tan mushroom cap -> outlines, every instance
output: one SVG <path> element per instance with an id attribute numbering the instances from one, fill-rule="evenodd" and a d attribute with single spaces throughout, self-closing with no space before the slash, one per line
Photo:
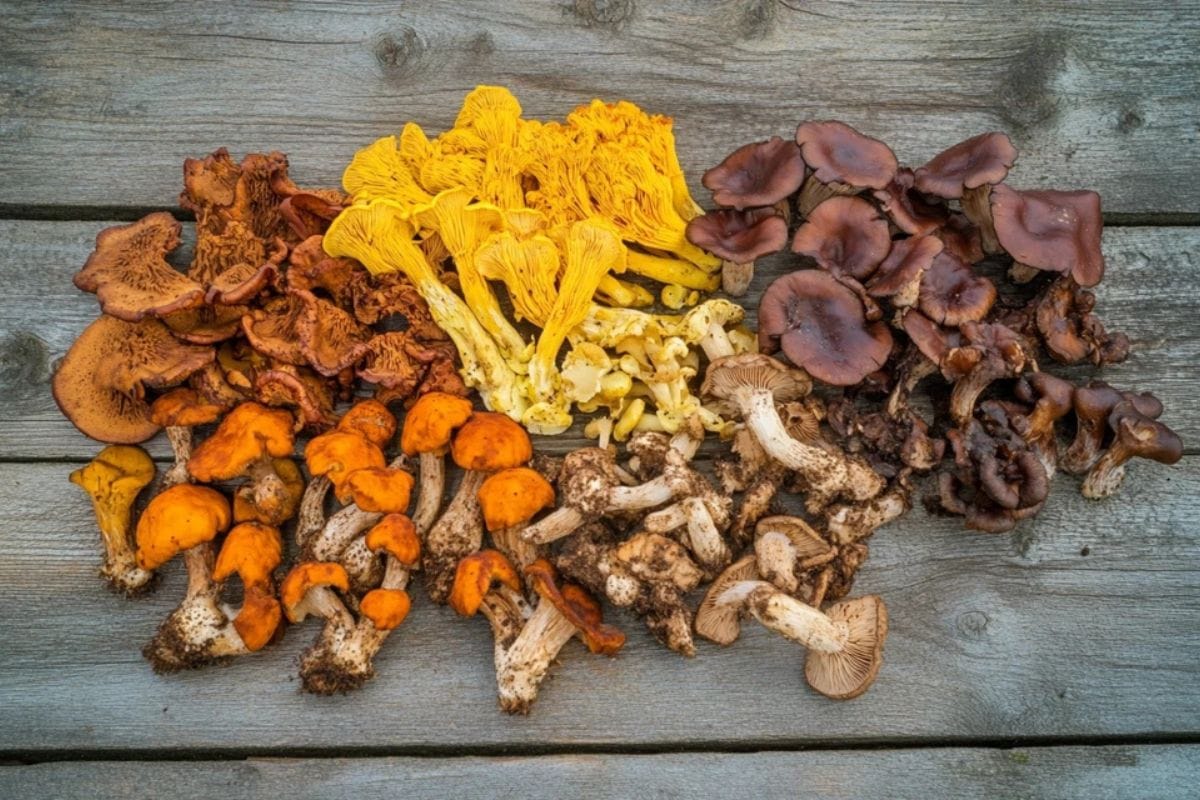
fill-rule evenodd
<path id="1" fill-rule="evenodd" d="M 180 383 L 215 359 L 213 349 L 180 343 L 159 320 L 147 319 L 132 324 L 103 314 L 89 325 L 76 340 L 58 367 L 52 382 L 53 397 L 64 415 L 85 435 L 109 443 L 134 444 L 148 439 L 160 429 L 151 418 L 150 404 L 144 400 L 145 388 L 165 388 Z"/>
<path id="2" fill-rule="evenodd" d="M 366 355 L 371 331 L 359 323 L 348 313 L 332 303 L 304 290 L 293 290 L 288 293 L 303 303 L 304 309 L 297 319 L 296 328 L 300 350 L 309 364 L 319 373 L 326 376 L 334 376 L 358 362 Z"/>
<path id="3" fill-rule="evenodd" d="M 808 651 L 805 663 L 805 679 L 815 691 L 833 699 L 852 699 L 864 693 L 874 681 L 882 664 L 882 652 L 888 629 L 888 618 L 886 608 L 881 598 L 874 594 L 838 602 L 823 611 L 835 623 L 842 623 L 847 627 L 848 635 L 844 648 L 837 652 Z"/>
<path id="4" fill-rule="evenodd" d="M 783 403 L 801 399 L 811 392 L 811 380 L 803 370 L 790 367 L 769 356 L 756 353 L 744 353 L 719 358 L 711 362 L 707 370 L 701 389 L 702 396 L 723 400 L 731 400 L 739 390 L 747 388 L 770 391 L 777 402 Z"/>
<path id="5" fill-rule="evenodd" d="M 137 556 L 138 565 L 144 569 L 155 569 L 183 551 L 212 540 L 230 525 L 231 515 L 228 501 L 218 492 L 211 488 L 190 484 L 178 484 L 167 489 L 153 498 L 142 513 L 136 528 Z"/>
<path id="6" fill-rule="evenodd" d="M 179 246 L 181 225 L 168 212 L 156 212 L 128 225 L 109 227 L 97 236 L 95 249 L 73 281 L 78 289 L 96 294 L 103 313 L 134 323 L 148 316 L 160 316 L 200 305 L 204 296 L 203 286 L 173 268 L 166 260 L 166 255 Z"/>
<path id="7" fill-rule="evenodd" d="M 321 431 L 334 425 L 336 417 L 333 412 L 334 399 L 329 383 L 309 369 L 286 364 L 278 364 L 275 368 L 258 372 L 254 377 L 253 387 L 255 399 L 268 406 L 289 408 L 294 410 L 297 425 Z"/>
<path id="8" fill-rule="evenodd" d="M 723 646 L 731 645 L 740 636 L 740 608 L 735 605 L 718 603 L 718 598 L 731 586 L 739 582 L 753 580 L 758 576 L 756 557 L 751 554 L 745 556 L 729 565 L 710 585 L 696 613 L 694 626 L 697 634 L 710 641 Z"/>

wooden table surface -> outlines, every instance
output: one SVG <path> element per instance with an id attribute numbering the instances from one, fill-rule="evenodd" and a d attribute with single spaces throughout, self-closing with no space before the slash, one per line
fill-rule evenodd
<path id="1" fill-rule="evenodd" d="M 1196 2 L 969 3 L 799 0 L 230 3 L 2 2 L 0 6 L 0 653 L 0 797 L 318 798 L 503 796 L 748 797 L 1195 797 L 1200 771 L 1200 420 L 1196 262 L 1200 249 L 1200 12 Z M 511 86 L 530 116 L 558 116 L 595 96 L 628 99 L 676 118 L 680 155 L 699 198 L 698 175 L 740 142 L 790 132 L 801 119 L 838 117 L 892 143 L 904 162 L 920 163 L 946 145 L 986 129 L 1008 130 L 1022 154 L 1010 182 L 1021 187 L 1096 188 L 1104 197 L 1109 275 L 1099 293 L 1102 316 L 1136 343 L 1131 360 L 1106 372 L 1110 382 L 1157 392 L 1190 454 L 1174 467 L 1138 463 L 1117 498 L 1087 502 L 1070 478 L 1057 478 L 1046 511 L 1009 535 L 977 535 L 917 510 L 877 535 L 857 589 L 884 595 L 893 621 L 884 666 L 872 691 L 849 704 L 824 701 L 805 688 L 798 649 L 756 627 L 729 650 L 704 645 L 692 661 L 664 651 L 629 617 L 630 644 L 617 660 L 590 658 L 570 647 L 529 718 L 508 718 L 496 710 L 488 626 L 421 603 L 378 660 L 380 677 L 352 697 L 317 698 L 299 692 L 295 660 L 316 629 L 294 630 L 281 645 L 228 667 L 159 678 L 138 651 L 183 592 L 182 568 L 169 568 L 157 593 L 132 602 L 108 594 L 96 577 L 97 537 L 87 500 L 65 477 L 98 449 L 60 417 L 48 393 L 52 367 L 98 309 L 70 283 L 101 227 L 177 203 L 182 160 L 226 145 L 234 152 L 283 149 L 301 185 L 334 184 L 353 150 L 413 119 L 436 131 L 450 124 L 462 95 L 479 82 Z M 768 264 L 754 289 L 787 263 Z"/>

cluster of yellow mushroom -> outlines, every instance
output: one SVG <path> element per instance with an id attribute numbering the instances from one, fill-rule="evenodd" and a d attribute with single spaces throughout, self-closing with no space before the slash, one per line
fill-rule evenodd
<path id="1" fill-rule="evenodd" d="M 453 127 L 431 140 L 415 122 L 406 124 L 399 136 L 385 136 L 357 153 L 342 177 L 353 202 L 331 224 L 323 244 L 329 255 L 354 257 L 374 273 L 403 272 L 421 292 L 435 320 L 458 345 L 463 381 L 479 391 L 487 407 L 518 420 L 534 433 L 557 434 L 571 426 L 573 406 L 586 413 L 607 411 L 603 426 L 620 440 L 636 429 L 672 431 L 694 416 L 711 430 L 722 430 L 726 423 L 688 390 L 687 382 L 700 369 L 699 349 L 713 358 L 754 348 L 754 337 L 739 327 L 744 311 L 729 301 L 701 298 L 719 286 L 722 261 L 688 242 L 686 223 L 701 212 L 689 194 L 675 151 L 671 119 L 647 114 L 631 102 L 608 104 L 596 100 L 571 112 L 563 122 L 524 119 L 519 101 L 506 88 L 481 86 L 467 95 Z M 643 285 L 617 276 L 637 275 L 664 284 L 658 299 Z M 452 260 L 458 292 L 441 278 L 441 266 Z M 640 310 L 657 300 L 681 314 L 655 314 Z M 500 288 L 509 301 L 514 319 L 506 315 Z M 540 329 L 536 334 L 522 334 L 522 322 Z"/>

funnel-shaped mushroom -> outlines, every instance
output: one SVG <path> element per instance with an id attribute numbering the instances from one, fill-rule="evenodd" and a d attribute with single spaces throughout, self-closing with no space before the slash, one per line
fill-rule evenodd
<path id="1" fill-rule="evenodd" d="M 467 422 L 472 412 L 471 401 L 441 392 L 431 392 L 421 396 L 406 414 L 401 435 L 400 448 L 406 456 L 419 456 L 419 493 L 413 519 L 419 533 L 423 534 L 433 525 L 439 514 L 445 482 L 444 456 L 449 446 L 453 432 Z"/>
<path id="2" fill-rule="evenodd" d="M 134 444 L 150 438 L 160 429 L 151 419 L 150 405 L 144 398 L 145 388 L 165 388 L 179 384 L 214 360 L 215 354 L 211 347 L 199 347 L 178 342 L 161 322 L 149 318 L 132 324 L 103 314 L 89 325 L 75 341 L 57 368 L 52 382 L 53 396 L 63 414 L 85 435 L 109 443 Z"/>
<path id="3" fill-rule="evenodd" d="M 832 198 L 816 207 L 796 231 L 791 246 L 793 252 L 813 258 L 820 267 L 836 276 L 847 276 L 862 282 L 870 277 L 888 254 L 892 244 L 886 222 L 872 204 L 862 198 L 845 196 Z"/>
<path id="4" fill-rule="evenodd" d="M 923 275 L 932 265 L 936 257 L 942 252 L 945 244 L 934 236 L 913 236 L 892 243 L 887 256 L 865 285 L 868 295 L 874 298 L 887 298 L 894 308 L 901 309 L 913 306 L 917 303 Z"/>
<path id="5" fill-rule="evenodd" d="M 767 140 L 744 145 L 731 153 L 721 163 L 705 172 L 701 183 L 713 193 L 713 201 L 722 206 L 731 206 L 739 210 L 755 207 L 771 206 L 793 194 L 799 189 L 805 177 L 806 167 L 799 148 L 795 141 L 789 141 L 776 136 Z"/>
<path id="6" fill-rule="evenodd" d="M 791 597 L 766 581 L 744 581 L 732 584 L 717 598 L 716 603 L 748 612 L 769 629 L 806 647 L 808 651 L 805 667 L 805 678 L 814 690 L 833 699 L 851 699 L 864 693 L 873 682 L 882 663 L 882 651 L 888 628 L 886 608 L 879 597 L 871 595 L 836 603 L 824 613 Z"/>
<path id="7" fill-rule="evenodd" d="M 1135 457 L 1144 458 L 1167 464 L 1175 464 L 1182 456 L 1182 442 L 1179 436 L 1164 424 L 1139 412 L 1135 404 L 1130 401 L 1123 401 L 1116 405 L 1108 417 L 1108 425 L 1114 435 L 1113 441 L 1092 467 L 1085 478 L 1081 490 L 1083 495 L 1091 499 L 1102 499 L 1115 493 L 1124 479 L 1126 462 Z"/>
<path id="8" fill-rule="evenodd" d="M 893 179 L 899 167 L 895 155 L 885 143 L 866 136 L 844 123 L 832 121 L 802 123 L 797 129 L 796 138 L 804 160 L 812 171 L 802 187 L 798 202 L 798 213 L 804 218 L 823 201 L 836 195 L 855 194 L 865 189 L 884 189 Z"/>
<path id="9" fill-rule="evenodd" d="M 491 412 L 475 412 L 456 434 L 451 446 L 451 454 L 456 464 L 465 471 L 458 491 L 443 514 L 427 533 L 422 563 L 426 588 L 434 602 L 445 603 L 450 592 L 457 563 L 463 557 L 478 550 L 482 543 L 483 525 L 480 513 L 479 489 L 489 474 L 523 465 L 532 458 L 532 443 L 525 430 L 506 416 Z"/>
<path id="10" fill-rule="evenodd" d="M 95 249 L 74 279 L 75 286 L 84 291 L 95 293 L 104 313 L 129 322 L 136 322 L 146 317 L 159 317 L 204 303 L 205 288 L 178 271 L 166 261 L 166 255 L 179 246 L 181 225 L 167 212 L 155 212 L 136 222 L 106 229 L 97 236 Z"/>
<path id="11" fill-rule="evenodd" d="M 915 187 L 925 194 L 947 199 L 961 199 L 962 208 L 968 219 L 981 230 L 983 249 L 989 253 L 997 252 L 998 248 L 990 203 L 992 187 L 1003 182 L 1016 159 L 1017 152 L 1008 136 L 999 132 L 990 132 L 968 139 L 940 153 L 914 172 Z"/>
<path id="12" fill-rule="evenodd" d="M 862 304 L 857 296 L 828 273 L 818 270 L 800 270 L 779 278 L 766 289 L 759 308 L 759 338 L 764 350 L 777 343 L 791 361 L 819 380 L 837 386 L 853 385 L 885 364 L 894 343 L 887 325 L 881 321 L 867 322 Z"/>
<path id="13" fill-rule="evenodd" d="M 787 222 L 770 208 L 745 210 L 721 209 L 695 217 L 688 223 L 686 231 L 689 241 L 722 259 L 722 285 L 729 294 L 739 296 L 745 293 L 752 279 L 755 260 L 783 249 L 787 242 Z"/>
<path id="14" fill-rule="evenodd" d="M 1163 413 L 1163 406 L 1155 396 L 1149 393 L 1138 394 L 1127 391 L 1119 391 L 1103 381 L 1093 381 L 1074 390 L 1073 405 L 1076 418 L 1076 435 L 1060 463 L 1063 470 L 1071 474 L 1081 474 L 1087 472 L 1100 456 L 1101 448 L 1109 431 L 1108 418 L 1117 405 L 1124 401 L 1131 402 L 1138 413 L 1151 419 L 1156 419 Z"/>
<path id="15" fill-rule="evenodd" d="M 831 499 L 839 496 L 854 500 L 864 500 L 874 496 L 883 488 L 883 479 L 868 466 L 832 448 L 799 440 L 790 435 L 776 408 L 776 402 L 792 400 L 806 395 L 810 387 L 807 377 L 767 356 L 756 354 L 745 354 L 717 360 L 709 365 L 702 391 L 703 395 L 730 402 L 738 408 L 745 423 L 763 448 L 772 458 L 798 473 L 806 485 L 809 506 L 818 509 Z"/>
<path id="16" fill-rule="evenodd" d="M 99 574 L 117 591 L 130 597 L 147 588 L 154 573 L 138 567 L 130 538 L 133 506 L 140 491 L 155 478 L 155 464 L 140 447 L 115 445 L 104 448 L 90 463 L 70 473 L 70 480 L 90 496 L 106 554 Z"/>
<path id="17" fill-rule="evenodd" d="M 996 186 L 992 193 L 991 206 L 998 242 L 1013 258 L 1016 264 L 1026 268 L 1070 274 L 1079 286 L 1090 287 L 1099 283 L 1104 274 L 1105 264 L 1101 248 L 1102 218 L 1100 196 L 1093 191 L 1018 191 L 1005 186 Z"/>
<path id="18" fill-rule="evenodd" d="M 941 250 L 921 277 L 919 288 L 919 306 L 921 311 L 935 322 L 943 325 L 955 327 L 964 323 L 982 320 L 995 302 L 997 291 L 995 286 L 988 278 L 978 275 L 968 266 L 947 250 Z"/>
<path id="19" fill-rule="evenodd" d="M 1018 382 L 1015 391 L 1017 398 L 1026 403 L 1032 403 L 1033 407 L 1029 414 L 1012 416 L 1010 420 L 1013 428 L 1037 454 L 1045 469 L 1048 477 L 1053 477 L 1058 461 L 1058 448 L 1055 423 L 1072 411 L 1075 388 L 1072 383 L 1045 372 L 1037 372 L 1023 376 Z"/>

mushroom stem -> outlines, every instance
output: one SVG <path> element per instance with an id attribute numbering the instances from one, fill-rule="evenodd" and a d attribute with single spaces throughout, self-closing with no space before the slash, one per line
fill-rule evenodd
<path id="1" fill-rule="evenodd" d="M 886 403 L 886 413 L 894 419 L 900 419 L 907 411 L 910 396 L 920 382 L 938 371 L 937 364 L 924 356 L 915 346 L 910 348 L 899 368 L 899 375 Z"/>
<path id="2" fill-rule="evenodd" d="M 733 297 L 740 297 L 746 294 L 753 279 L 755 263 L 753 260 L 740 263 L 729 260 L 723 260 L 721 267 L 721 284 L 724 292 Z M 732 355 L 731 351 L 724 355 Z"/>
<path id="3" fill-rule="evenodd" d="M 805 482 L 809 491 L 808 505 L 811 510 L 819 510 L 832 498 L 840 495 L 856 500 L 865 500 L 875 496 L 884 487 L 884 480 L 868 466 L 826 449 L 799 441 L 790 435 L 775 406 L 771 391 L 750 390 L 738 392 L 735 397 L 747 425 L 768 455 L 790 469 L 795 470 Z"/>
<path id="4" fill-rule="evenodd" d="M 744 604 L 747 610 L 767 628 L 814 651 L 832 653 L 841 652 L 847 645 L 849 630 L 845 623 L 837 623 L 816 609 L 784 593 L 766 581 L 743 581 L 730 586 L 716 601 L 721 604 Z"/>
<path id="5" fill-rule="evenodd" d="M 368 548 L 364 536 L 359 536 L 351 541 L 342 551 L 337 559 L 346 569 L 351 582 L 351 590 L 355 592 L 365 592 L 380 584 L 385 569 L 378 555 Z"/>
<path id="6" fill-rule="evenodd" d="M 675 491 L 670 478 L 664 475 L 652 479 L 636 486 L 617 486 L 610 489 L 608 506 L 610 511 L 638 511 L 654 507 L 670 501 L 674 497 Z"/>
<path id="7" fill-rule="evenodd" d="M 991 207 L 991 194 L 992 186 L 986 183 L 977 187 L 964 189 L 961 201 L 962 210 L 970 222 L 979 228 L 982 248 L 986 254 L 995 254 L 1001 251 L 995 228 Z"/>
<path id="8" fill-rule="evenodd" d="M 724 327 L 717 321 L 710 323 L 704 336 L 700 339 L 699 343 L 705 354 L 710 361 L 718 358 L 735 355 L 735 350 Z"/>
<path id="9" fill-rule="evenodd" d="M 384 516 L 379 512 L 366 512 L 353 503 L 331 515 L 318 535 L 311 540 L 302 555 L 302 561 L 341 561 L 344 552 L 356 538 L 380 520 Z"/>
<path id="10" fill-rule="evenodd" d="M 445 472 L 444 453 L 422 452 L 419 458 L 419 491 L 412 519 L 419 535 L 424 536 L 436 521 L 440 510 L 445 484 Z"/>
<path id="11" fill-rule="evenodd" d="M 299 507 L 295 536 L 297 544 L 302 550 L 308 547 L 313 538 L 320 533 L 326 523 L 325 505 L 327 496 L 332 484 L 328 476 L 321 475 L 312 477 L 305 489 Z"/>
<path id="12" fill-rule="evenodd" d="M 836 544 L 848 544 L 870 536 L 879 527 L 902 516 L 910 507 L 908 492 L 899 487 L 876 497 L 862 505 L 842 505 L 831 508 L 828 514 L 828 530 Z"/>
<path id="13" fill-rule="evenodd" d="M 504 652 L 502 661 L 498 660 L 496 664 L 498 691 L 501 708 L 508 713 L 528 713 L 531 704 L 536 698 L 540 684 L 547 674 L 550 665 L 562 648 L 577 632 L 576 626 L 547 601 L 541 600 L 515 640 Z"/>
<path id="14" fill-rule="evenodd" d="M 686 516 L 688 546 L 700 565 L 712 571 L 718 571 L 726 566 L 732 559 L 732 554 L 717 528 L 707 507 L 699 497 L 687 497 L 681 503 Z"/>
<path id="15" fill-rule="evenodd" d="M 487 476 L 484 471 L 466 470 L 457 493 L 442 515 L 426 534 L 422 565 L 425 586 L 432 600 L 439 604 L 445 604 L 452 588 L 456 565 L 461 558 L 476 551 L 481 547 L 483 535 L 483 524 L 478 496 L 479 490 Z"/>
<path id="16" fill-rule="evenodd" d="M 173 464 L 164 474 L 160 487 L 160 491 L 182 483 L 190 482 L 191 478 L 187 468 L 187 461 L 191 458 L 193 441 L 192 431 L 190 427 L 182 426 L 168 426 L 164 430 L 173 452 L 175 459 Z"/>
<path id="17" fill-rule="evenodd" d="M 521 538 L 528 542 L 536 544 L 545 544 L 566 537 L 585 523 L 586 519 L 581 511 L 571 506 L 563 506 L 536 522 L 526 527 L 521 534 Z"/>
<path id="18" fill-rule="evenodd" d="M 802 187 L 797 202 L 797 211 L 801 218 L 806 217 L 822 202 L 832 197 L 840 195 L 856 194 L 858 190 L 853 186 L 838 182 L 824 183 L 816 178 L 815 174 L 809 174 Z"/>
<path id="19" fill-rule="evenodd" d="M 507 557 L 518 570 L 522 570 L 538 558 L 540 554 L 537 545 L 524 539 L 522 535 L 525 525 L 517 525 L 490 532 L 490 536 L 495 547 Z"/>

